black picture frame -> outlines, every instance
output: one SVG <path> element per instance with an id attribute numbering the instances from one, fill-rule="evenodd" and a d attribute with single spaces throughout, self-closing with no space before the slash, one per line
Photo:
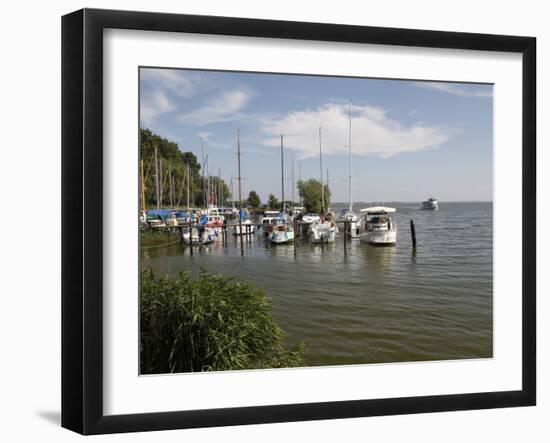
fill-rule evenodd
<path id="1" fill-rule="evenodd" d="M 62 20 L 62 426 L 82 434 L 95 434 L 342 418 L 536 405 L 536 38 L 525 37 L 416 30 L 207 16 L 83 9 L 64 16 Z M 108 28 L 307 40 L 509 52 L 522 54 L 523 77 L 522 118 L 523 224 L 522 241 L 522 390 L 493 392 L 299 404 L 290 404 L 106 416 L 103 412 L 102 274 L 103 260 L 103 180 L 102 122 L 103 30 Z"/>

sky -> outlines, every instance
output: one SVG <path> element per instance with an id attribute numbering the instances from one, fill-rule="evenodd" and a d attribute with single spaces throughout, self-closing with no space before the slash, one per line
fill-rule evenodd
<path id="1" fill-rule="evenodd" d="M 350 99 L 351 110 L 352 189 L 354 202 L 418 202 L 432 195 L 442 201 L 493 201 L 493 85 L 482 84 L 278 74 L 155 68 L 140 68 L 140 126 L 177 143 L 181 151 L 192 151 L 200 161 L 207 156 L 209 173 L 222 176 L 226 182 L 237 177 L 237 129 L 240 134 L 243 199 L 254 189 L 264 203 L 271 192 L 281 198 L 281 173 L 280 136 L 283 134 L 285 198 L 292 198 L 293 183 L 300 179 L 321 178 L 319 147 L 321 141 L 324 182 L 329 181 L 333 202 L 348 202 Z"/>

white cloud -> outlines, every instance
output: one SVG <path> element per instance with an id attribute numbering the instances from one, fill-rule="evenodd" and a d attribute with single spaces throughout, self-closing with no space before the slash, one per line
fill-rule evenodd
<path id="1" fill-rule="evenodd" d="M 217 149 L 225 149 L 223 150 L 231 149 L 231 145 L 227 143 L 222 143 L 215 141 L 211 138 L 212 134 L 209 132 L 200 132 L 196 134 L 202 139 L 206 146 L 210 146 Z"/>
<path id="2" fill-rule="evenodd" d="M 158 115 L 175 110 L 176 106 L 171 101 L 163 91 L 156 90 L 144 95 L 141 97 L 140 115 L 142 122 L 146 125 L 150 125 L 155 120 Z"/>
<path id="3" fill-rule="evenodd" d="M 209 100 L 204 106 L 185 114 L 179 115 L 178 122 L 197 125 L 205 125 L 210 123 L 231 121 L 236 120 L 242 117 L 240 111 L 246 107 L 252 97 L 252 93 L 246 90 L 233 90 L 224 93 L 216 97 Z"/>
<path id="4" fill-rule="evenodd" d="M 315 109 L 309 109 L 302 111 L 293 111 L 278 119 L 270 119 L 263 122 L 262 130 L 271 136 L 263 141 L 263 145 L 276 147 L 280 145 L 280 134 L 283 133 L 285 147 L 297 151 L 301 159 L 319 155 L 318 127 L 322 126 L 322 137 L 323 153 L 329 155 L 347 154 L 348 150 L 347 142 L 349 123 L 348 105 L 330 103 Z M 406 126 L 395 120 L 390 119 L 383 108 L 368 106 L 354 106 L 352 125 L 352 146 L 353 154 L 363 156 L 370 155 L 386 158 L 402 153 L 422 151 L 436 148 L 450 138 L 452 130 L 433 126 L 426 126 L 420 123 L 414 125 Z"/>
<path id="5" fill-rule="evenodd" d="M 427 89 L 435 90 L 441 92 L 467 97 L 487 97 L 491 98 L 493 95 L 492 90 L 482 89 L 479 88 L 479 85 L 470 85 L 458 86 L 454 84 L 442 82 L 416 82 L 415 85 L 422 88 Z"/>
<path id="6" fill-rule="evenodd" d="M 183 70 L 167 69 L 157 69 L 143 68 L 140 73 L 140 81 L 149 83 L 155 90 L 167 90 L 181 97 L 191 97 L 201 90 L 209 87 L 210 82 L 198 73 Z"/>

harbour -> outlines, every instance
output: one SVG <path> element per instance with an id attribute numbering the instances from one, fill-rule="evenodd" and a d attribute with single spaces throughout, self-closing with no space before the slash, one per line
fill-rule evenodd
<path id="1" fill-rule="evenodd" d="M 298 236 L 293 243 L 274 245 L 263 236 L 261 227 L 252 234 L 241 236 L 228 235 L 201 247 L 187 245 L 181 241 L 169 245 L 142 249 L 140 266 L 176 276 L 184 270 L 196 276 L 204 269 L 212 273 L 220 273 L 250 282 L 265 291 L 273 302 L 275 318 L 285 332 L 290 344 L 305 343 L 304 356 L 307 365 L 324 365 L 436 360 L 492 357 L 492 347 L 492 202 L 440 202 L 438 211 L 421 210 L 420 202 L 410 203 L 384 203 L 394 207 L 398 241 L 391 247 L 374 246 L 347 236 L 340 230 L 333 243 L 314 244 L 304 235 Z M 413 247 L 409 221 L 414 219 L 417 247 Z M 336 213 L 347 207 L 347 203 L 332 205 Z M 357 208 L 371 206 L 366 203 L 357 203 Z"/>

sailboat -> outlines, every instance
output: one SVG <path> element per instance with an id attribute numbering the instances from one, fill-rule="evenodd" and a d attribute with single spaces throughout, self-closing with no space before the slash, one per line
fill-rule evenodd
<path id="1" fill-rule="evenodd" d="M 294 232 L 293 225 L 289 223 L 288 216 L 285 205 L 284 186 L 284 163 L 283 136 L 282 133 L 280 137 L 281 145 L 281 175 L 282 197 L 282 205 L 281 212 L 278 219 L 276 219 L 274 224 L 268 226 L 268 235 L 269 241 L 273 244 L 282 244 L 294 241 L 295 234 Z"/>
<path id="2" fill-rule="evenodd" d="M 337 222 L 344 223 L 345 229 L 344 235 L 348 235 L 354 238 L 359 238 L 360 218 L 353 210 L 352 176 L 352 102 L 350 99 L 349 104 L 349 160 L 348 191 L 348 208 L 344 208 L 340 213 Z"/>
<path id="3" fill-rule="evenodd" d="M 322 155 L 321 132 L 321 127 L 319 127 L 319 144 L 321 179 L 321 221 L 314 221 L 309 227 L 308 233 L 310 241 L 313 243 L 331 243 L 335 240 L 337 229 L 336 225 L 332 219 L 328 220 L 324 218 L 324 193 L 323 172 Z"/>

